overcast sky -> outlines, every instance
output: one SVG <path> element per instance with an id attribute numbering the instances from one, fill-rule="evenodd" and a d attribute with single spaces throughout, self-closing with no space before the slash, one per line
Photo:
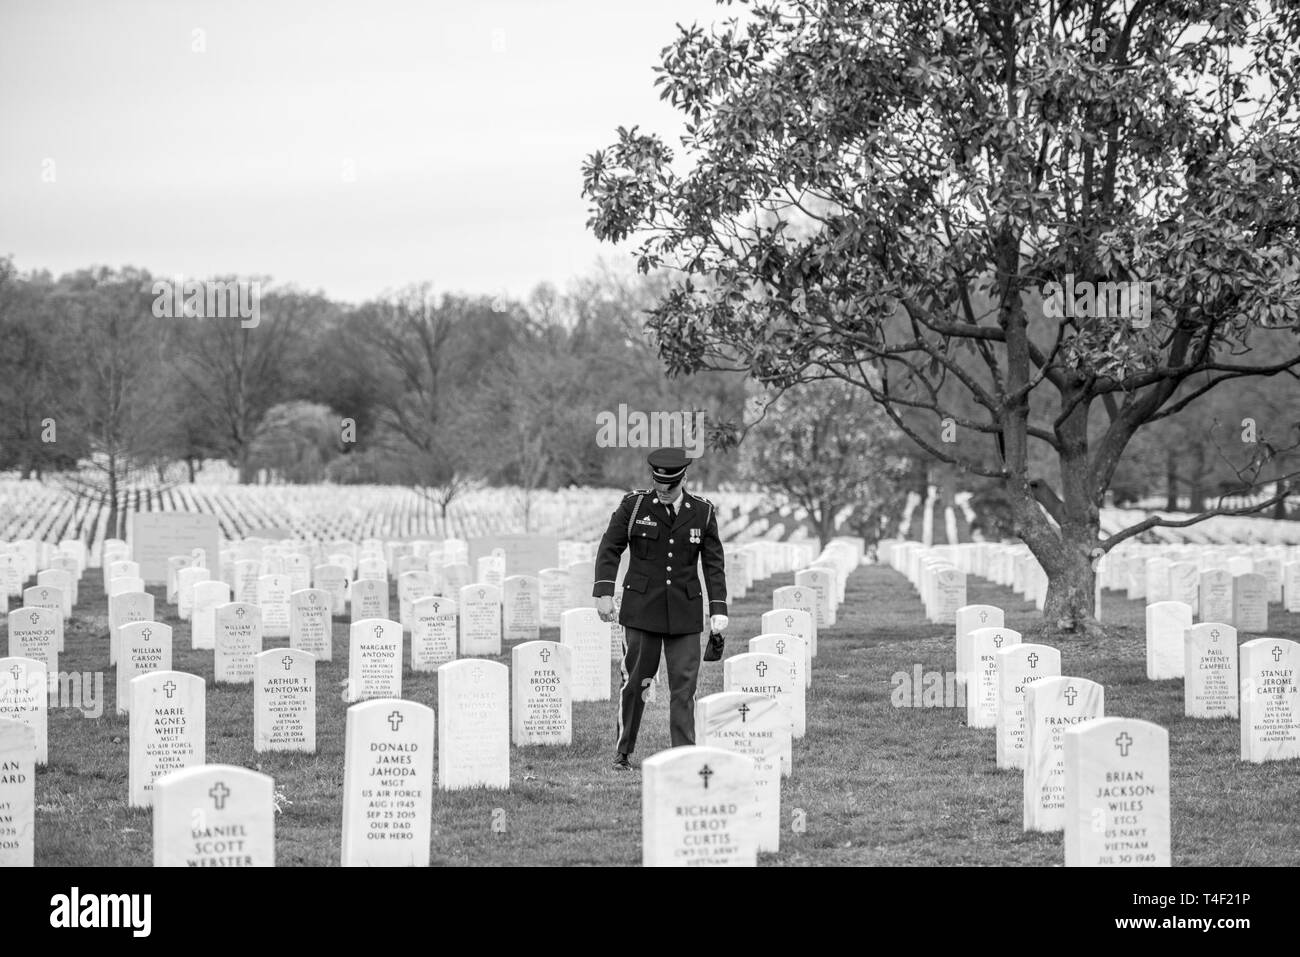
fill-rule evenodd
<path id="1" fill-rule="evenodd" d="M 707 0 L 84 0 L 0 0 L 0 255 L 13 254 L 20 269 L 47 268 L 57 273 L 93 264 L 142 266 L 157 274 L 265 276 L 355 302 L 409 282 L 429 280 L 442 290 L 522 296 L 541 280 L 561 285 L 617 251 L 594 240 L 583 226 L 588 212 L 579 192 L 583 156 L 612 142 L 616 126 L 638 124 L 676 139 L 681 123 L 658 98 L 651 70 L 679 22 L 723 20 L 732 12 Z"/>

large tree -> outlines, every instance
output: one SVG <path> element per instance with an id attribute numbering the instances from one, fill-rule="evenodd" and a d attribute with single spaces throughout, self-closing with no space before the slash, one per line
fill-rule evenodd
<path id="1" fill-rule="evenodd" d="M 1300 362 L 1297 233 L 1300 167 L 1294 50 L 1300 45 L 1300 16 L 1293 7 L 1256 0 L 963 3 L 770 0 L 710 31 L 686 26 L 662 56 L 661 94 L 686 117 L 681 159 L 657 136 L 629 128 L 584 164 L 584 193 L 594 204 L 589 226 L 605 241 L 636 237 L 639 266 L 680 271 L 650 319 L 670 369 L 738 368 L 773 386 L 826 377 L 852 382 L 935 458 L 1003 484 L 1016 528 L 1050 576 L 1045 616 L 1062 631 L 1093 625 L 1093 555 L 1156 526 L 1198 520 L 1152 517 L 1103 539 L 1097 515 L 1114 471 L 1137 430 L 1183 409 L 1205 393 L 1250 376 L 1294 375 Z M 1107 309 L 1055 290 L 1071 283 L 1150 283 L 1128 302 L 1107 294 Z M 1036 443 L 1057 463 L 1047 479 L 1034 473 Z"/>

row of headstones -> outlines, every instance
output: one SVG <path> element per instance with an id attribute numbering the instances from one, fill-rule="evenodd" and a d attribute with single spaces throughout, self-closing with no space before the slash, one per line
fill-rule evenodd
<path id="1" fill-rule="evenodd" d="M 1145 562 L 1147 575 L 1145 589 L 1129 588 L 1129 599 L 1145 599 L 1148 605 L 1183 604 L 1202 621 L 1227 622 L 1244 631 L 1266 631 L 1269 627 L 1269 605 L 1281 604 L 1287 612 L 1300 612 L 1300 562 L 1288 562 L 1276 577 L 1257 571 L 1234 572 L 1224 568 L 1209 568 L 1201 571 L 1191 562 L 1168 563 L 1166 559 L 1150 559 Z M 1159 581 L 1165 587 L 1155 587 Z"/>
<path id="2" fill-rule="evenodd" d="M 953 624 L 956 610 L 966 604 L 966 578 L 973 575 L 1012 589 L 1018 596 L 1042 609 L 1046 599 L 1047 575 L 1025 545 L 982 542 L 928 547 L 918 542 L 899 539 L 886 539 L 877 544 L 878 559 L 905 576 L 920 593 L 929 621 L 936 623 Z"/>
<path id="3" fill-rule="evenodd" d="M 806 733 L 806 691 L 810 686 L 819 629 L 835 623 L 835 607 L 844 600 L 845 583 L 850 572 L 865 560 L 864 542 L 846 537 L 832 540 L 807 569 L 796 573 L 796 584 L 773 590 L 773 610 L 763 615 L 763 630 L 785 631 L 787 636 L 770 635 L 750 641 L 750 653 L 724 661 L 724 692 L 699 699 L 696 718 L 697 745 L 664 750 L 642 761 L 642 858 L 644 866 L 755 866 L 759 852 L 779 851 L 780 779 L 790 774 L 793 741 Z M 781 653 L 775 660 L 754 650 L 766 639 L 768 650 Z M 795 656 L 788 670 L 778 663 L 791 653 Z M 800 681 L 796 662 L 803 662 L 804 680 Z"/>
<path id="4" fill-rule="evenodd" d="M 509 745 L 566 745 L 571 743 L 573 648 L 559 643 L 535 641 L 512 648 L 512 668 L 490 661 L 456 661 L 438 668 L 438 781 L 441 788 L 509 787 Z M 762 832 L 765 849 L 778 849 L 779 775 L 791 773 L 791 735 L 803 735 L 806 642 L 795 634 L 777 633 L 752 638 L 749 651 L 724 662 L 724 689 L 743 689 L 701 699 L 697 706 L 705 735 L 732 739 L 728 746 L 759 749 L 777 743 L 762 791 L 775 793 Z M 434 747 L 372 741 L 354 747 L 354 718 L 362 704 L 349 709 L 344 781 L 367 782 L 360 795 L 345 791 L 344 864 L 427 863 L 429 795 Z M 206 685 L 198 676 L 163 669 L 139 675 L 130 682 L 129 804 L 142 807 L 162 800 L 164 778 L 204 764 L 206 752 Z M 31 864 L 35 765 L 48 763 L 45 710 L 47 677 L 41 662 L 6 658 L 0 666 L 0 735 L 11 725 L 22 733 L 0 745 L 0 864 Z M 257 655 L 253 719 L 255 751 L 314 751 L 316 707 L 315 662 L 310 654 L 291 649 L 273 649 Z M 204 861 L 201 842 L 191 847 L 164 823 L 175 817 L 165 809 L 155 811 L 155 858 L 158 863 L 175 862 L 188 855 L 191 863 L 249 863 L 244 858 L 219 854 Z M 395 734 L 409 718 L 418 732 L 425 713 L 432 728 L 432 709 L 395 697 L 379 699 Z M 773 623 L 792 617 L 799 626 L 812 628 L 807 614 L 776 608 Z M 415 817 L 390 813 L 396 806 L 418 809 Z M 366 813 L 348 811 L 352 797 Z M 229 837 L 239 832 L 227 830 L 209 833 Z M 411 764 L 427 761 L 427 774 Z"/>
<path id="5" fill-rule="evenodd" d="M 258 654 L 251 670 L 263 672 L 255 693 L 255 739 L 259 747 L 307 748 L 314 733 L 314 660 L 307 653 L 280 650 Z M 794 714 L 794 726 L 803 734 L 803 687 L 794 688 L 780 678 L 783 657 L 811 658 L 811 649 L 796 635 L 780 632 L 751 639 L 751 654 L 733 657 L 725 664 L 724 685 L 762 689 L 782 705 L 783 712 Z M 144 678 L 157 678 L 150 687 L 153 696 L 184 696 L 170 664 L 170 627 L 156 621 L 129 622 L 116 629 L 126 666 L 118 668 L 118 682 L 131 688 L 118 690 L 119 710 L 128 710 L 133 688 Z M 195 756 L 202 753 L 182 731 L 187 726 L 201 730 L 203 722 L 187 716 L 185 705 L 166 703 L 153 718 L 153 725 L 180 741 L 169 747 L 141 733 L 133 734 L 132 770 L 141 765 L 145 754 L 156 754 L 175 763 L 177 753 Z M 360 660 L 350 669 L 372 683 L 360 693 L 400 693 L 400 656 L 391 647 L 380 648 L 378 634 L 373 640 L 353 642 Z M 815 639 L 816 592 L 792 585 L 784 590 L 795 600 L 809 603 L 808 610 L 778 608 L 764 616 L 764 626 L 794 628 Z M 40 761 L 44 763 L 46 752 L 44 713 L 39 695 L 28 695 L 26 701 L 14 700 L 14 694 L 0 694 L 8 706 L 1 711 L 25 718 L 40 734 Z M 253 652 L 260 620 L 252 613 L 236 617 L 231 629 L 243 636 Z M 609 635 L 591 609 L 576 609 L 572 617 L 590 616 L 586 633 L 598 642 Z M 14 690 L 24 684 L 45 685 L 43 680 L 30 681 L 26 676 L 43 672 L 40 662 L 25 661 L 23 683 L 15 672 Z M 557 713 L 553 703 L 538 703 L 536 708 L 523 708 L 517 714 Z M 590 655 L 594 671 L 604 671 L 604 697 L 608 698 L 608 670 L 595 664 L 605 655 Z M 381 631 L 401 642 L 396 623 L 365 623 L 381 625 Z M 390 663 L 397 658 L 396 676 L 389 667 L 377 666 L 375 658 Z M 240 669 L 222 669 L 218 663 L 218 678 Z M 769 817 L 774 829 L 779 815 L 775 809 Z M 149 725 L 133 718 L 133 729 Z M 523 718 L 527 725 L 538 725 L 537 718 Z M 8 661 L 3 665 L 15 668 L 20 662 Z M 547 676 L 536 676 L 530 688 Z M 797 666 L 791 666 L 790 676 L 797 675 Z"/>
<path id="6" fill-rule="evenodd" d="M 1145 599 L 1149 602 L 1176 600 L 1195 605 L 1206 592 L 1206 572 L 1220 573 L 1209 580 L 1221 596 L 1233 580 L 1248 574 L 1260 575 L 1264 578 L 1267 604 L 1284 604 L 1288 611 L 1300 611 L 1300 546 L 1281 547 L 1203 546 L 1133 546 L 1107 555 L 1097 566 L 1104 588 L 1126 592 L 1130 599 Z"/>
<path id="7" fill-rule="evenodd" d="M 797 586 L 783 590 L 791 593 L 796 600 L 807 599 L 806 610 L 778 607 L 764 616 L 764 625 L 798 628 L 813 640 L 807 641 L 789 632 L 761 635 L 751 641 L 751 653 L 728 659 L 724 666 L 724 687 L 743 686 L 765 690 L 764 700 L 779 703 L 779 713 L 786 715 L 792 729 L 797 726 L 802 735 L 804 682 L 797 682 L 798 661 L 811 658 L 815 645 L 816 622 L 813 615 L 825 607 L 816 591 Z M 313 702 L 314 669 L 310 675 L 293 672 L 311 655 L 269 651 L 257 657 L 267 675 L 265 688 L 259 687 L 261 704 L 255 715 L 256 740 L 269 746 L 300 747 L 306 737 L 305 728 L 314 728 L 314 710 L 308 715 L 306 702 Z M 131 687 L 151 683 L 152 694 L 167 697 L 179 694 L 175 673 L 145 672 L 131 681 Z M 164 705 L 154 717 L 169 734 L 185 737 L 178 729 L 187 723 L 176 707 Z M 134 749 L 140 753 L 174 753 L 176 749 L 161 747 L 154 741 Z M 29 718 L 42 709 L 38 705 L 39 695 L 30 695 L 26 711 Z M 774 809 L 769 821 L 773 836 L 771 849 L 775 850 L 775 834 L 780 810 Z M 742 724 L 747 724 L 747 708 L 744 701 L 735 702 Z M 788 660 L 791 681 L 781 681 L 776 675 L 784 672 Z M 272 659 L 278 656 L 286 674 L 277 674 Z M 41 671 L 40 662 L 23 662 L 29 671 Z M 198 753 L 190 744 L 180 747 L 181 752 Z M 285 721 L 272 718 L 269 712 L 284 713 Z M 788 774 L 789 756 L 787 746 L 784 763 Z M 141 632 L 150 623 L 137 622 Z M 810 667 L 805 666 L 806 679 L 811 677 Z M 149 723 L 141 719 L 138 727 L 148 727 Z M 549 713 L 554 713 L 553 705 L 545 705 Z M 265 710 L 268 714 L 264 721 L 259 717 Z M 45 746 L 42 740 L 41 754 L 44 759 Z M 181 676 L 201 682 L 196 676 Z M 861 545 L 856 552 L 860 561 Z M 121 697 L 129 699 L 131 691 Z M 773 677 L 765 674 L 771 668 Z M 133 730 L 138 725 L 133 717 Z M 20 682 L 14 680 L 15 691 Z"/>
<path id="8" fill-rule="evenodd" d="M 1065 832 L 1066 865 L 1169 865 L 1168 731 L 1141 719 L 1104 719 L 1104 690 L 1086 678 L 1060 676 L 1060 651 L 1047 645 L 1023 643 L 1019 633 L 1004 627 L 1002 609 L 977 604 L 959 610 L 956 647 L 957 678 L 965 687 L 968 726 L 996 729 L 996 766 L 1024 770 L 1024 829 Z M 1241 759 L 1253 762 L 1300 759 L 1300 689 L 1296 682 L 1300 643 L 1261 638 L 1240 645 L 1240 725 Z M 1189 717 L 1223 718 L 1238 714 L 1236 631 L 1228 624 L 1204 623 L 1193 627 L 1187 614 L 1182 665 L 1176 674 L 1153 673 L 1155 665 L 1166 666 L 1148 646 L 1148 675 L 1154 679 L 1187 675 L 1184 710 Z"/>

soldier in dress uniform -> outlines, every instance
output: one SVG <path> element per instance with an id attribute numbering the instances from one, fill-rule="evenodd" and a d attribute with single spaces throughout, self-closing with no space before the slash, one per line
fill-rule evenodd
<path id="1" fill-rule="evenodd" d="M 683 482 L 690 459 L 681 448 L 654 450 L 648 457 L 654 488 L 628 492 L 613 515 L 596 554 L 594 595 L 601 620 L 612 622 L 615 616 L 613 596 L 622 551 L 630 547 L 630 562 L 624 578 L 619 619 L 625 634 L 618 718 L 618 741 L 614 769 L 629 770 L 647 692 L 658 670 L 661 652 L 666 656 L 670 698 L 670 728 L 672 747 L 695 744 L 694 701 L 701 654 L 701 632 L 704 610 L 697 568 L 701 561 L 709 597 L 710 627 L 720 634 L 728 624 L 723 549 L 719 536 L 713 503 L 685 491 Z"/>

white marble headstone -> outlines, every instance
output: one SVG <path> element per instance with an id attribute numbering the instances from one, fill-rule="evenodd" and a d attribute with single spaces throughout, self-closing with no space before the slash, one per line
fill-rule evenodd
<path id="1" fill-rule="evenodd" d="M 560 642 L 573 650 L 573 698 L 574 702 L 607 701 L 611 696 L 611 636 L 609 626 L 601 621 L 595 608 L 584 607 L 567 609 L 561 616 Z M 693 640 L 685 637 L 677 640 Z"/>
<path id="2" fill-rule="evenodd" d="M 128 786 L 130 807 L 146 807 L 152 804 L 154 781 L 164 774 L 204 764 L 206 760 L 206 728 L 205 681 L 199 676 L 175 671 L 156 671 L 141 675 L 132 680 L 128 691 L 131 700 L 129 734 L 129 761 Z"/>
<path id="3" fill-rule="evenodd" d="M 1138 719 L 1111 717 L 1090 721 L 1064 730 L 1065 803 L 1064 854 L 1066 866 L 1170 866 L 1170 789 L 1168 732 L 1160 726 Z"/>
<path id="4" fill-rule="evenodd" d="M 371 618 L 353 622 L 350 627 L 349 642 L 349 670 L 346 701 L 354 702 L 375 698 L 401 698 L 403 653 L 403 638 L 400 624 L 386 619 Z"/>
<path id="5" fill-rule="evenodd" d="M 1149 680 L 1163 680 L 1183 677 L 1184 665 L 1184 634 L 1192 625 L 1192 612 L 1190 606 L 1180 602 L 1158 601 L 1147 605 L 1145 610 L 1146 630 L 1146 673 Z"/>
<path id="6" fill-rule="evenodd" d="M 438 787 L 444 791 L 478 787 L 508 789 L 510 784 L 510 730 L 509 669 L 500 663 L 479 659 L 463 659 L 440 666 L 438 670 Z"/>
<path id="7" fill-rule="evenodd" d="M 321 588 L 304 588 L 290 593 L 290 647 L 309 653 L 318 661 L 331 661 L 333 637 L 333 597 L 328 590 Z"/>
<path id="8" fill-rule="evenodd" d="M 1300 643 L 1289 640 L 1264 638 L 1245 642 L 1240 647 L 1241 702 L 1240 731 L 1241 760 L 1254 763 L 1300 759 L 1300 686 L 1297 682 L 1297 670 L 1300 666 Z"/>
<path id="9" fill-rule="evenodd" d="M 253 732 L 255 752 L 280 751 L 294 751 L 314 753 L 316 749 L 316 659 L 310 653 L 292 648 L 275 648 L 263 652 L 255 657 L 254 708 Z"/>
<path id="10" fill-rule="evenodd" d="M 419 703 L 393 698 L 379 699 L 351 706 L 346 713 L 342 848 L 342 866 L 429 866 L 435 743 L 435 711 Z"/>
<path id="11" fill-rule="evenodd" d="M 1046 677 L 1025 687 L 1025 757 L 1023 785 L 1025 831 L 1062 831 L 1065 823 L 1064 772 L 1064 730 L 1104 716 L 1104 688 L 1099 684 L 1081 677 Z"/>
<path id="12" fill-rule="evenodd" d="M 0 868 L 32 867 L 34 863 L 36 738 L 34 729 L 23 722 L 0 716 Z"/>
<path id="13" fill-rule="evenodd" d="M 1184 645 L 1184 712 L 1186 717 L 1208 719 L 1238 716 L 1238 675 L 1237 630 L 1230 625 L 1212 622 L 1203 622 L 1186 629 Z"/>
<path id="14" fill-rule="evenodd" d="M 242 767 L 217 764 L 192 767 L 163 775 L 154 782 L 153 813 L 154 867 L 273 867 L 275 859 L 273 778 Z"/>
<path id="15" fill-rule="evenodd" d="M 529 641 L 514 646 L 511 651 L 512 705 L 512 743 L 516 746 L 541 745 L 569 745 L 572 741 L 572 649 L 557 642 L 545 641 Z"/>
<path id="16" fill-rule="evenodd" d="M 745 754 L 699 745 L 674 748 L 660 752 L 641 763 L 643 866 L 756 866 L 759 840 L 755 761 Z"/>

